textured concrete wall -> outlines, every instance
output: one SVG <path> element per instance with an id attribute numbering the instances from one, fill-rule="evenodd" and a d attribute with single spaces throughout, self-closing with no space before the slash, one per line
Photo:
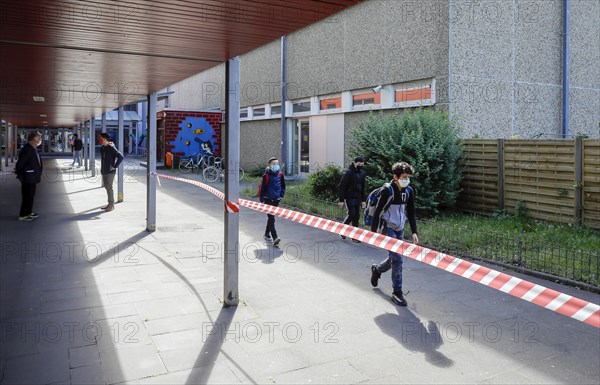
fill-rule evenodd
<path id="1" fill-rule="evenodd" d="M 240 104 L 242 107 L 277 102 L 281 101 L 281 40 L 276 40 L 268 44 L 252 51 L 240 57 Z"/>
<path id="2" fill-rule="evenodd" d="M 218 107 L 224 110 L 225 106 L 225 94 L 224 89 L 225 85 L 225 63 L 217 66 L 188 78 L 171 86 L 171 90 L 175 92 L 170 98 L 170 108 L 177 109 L 205 109 Z"/>
<path id="3" fill-rule="evenodd" d="M 240 161 L 241 167 L 245 170 L 249 170 L 257 166 L 266 166 L 268 159 L 273 156 L 280 156 L 281 152 L 281 133 L 280 120 L 262 120 L 258 121 L 241 122 L 240 133 L 240 140 L 241 146 Z"/>
<path id="4" fill-rule="evenodd" d="M 600 138 L 600 0 L 571 0 L 571 52 L 570 56 L 571 62 L 571 84 L 570 135 L 585 134 L 594 138 Z"/>
<path id="5" fill-rule="evenodd" d="M 454 0 L 450 18 L 450 98 L 452 115 L 463 123 L 465 137 L 487 137 L 554 138 L 560 136 L 562 129 L 562 26 L 563 0 L 526 0 L 484 1 Z M 593 135 L 589 128 L 594 120 L 598 121 L 598 113 L 591 113 L 599 110 L 598 83 L 600 68 L 597 64 L 600 53 L 598 18 L 600 2 L 593 0 L 572 1 L 572 51 L 571 133 L 582 132 Z"/>
<path id="6" fill-rule="evenodd" d="M 446 77 L 448 68 L 448 4 L 446 0 L 426 0 L 420 1 L 398 0 L 369 0 L 348 9 L 330 18 L 289 35 L 288 40 L 288 98 L 294 99 L 386 84 L 433 77 Z"/>

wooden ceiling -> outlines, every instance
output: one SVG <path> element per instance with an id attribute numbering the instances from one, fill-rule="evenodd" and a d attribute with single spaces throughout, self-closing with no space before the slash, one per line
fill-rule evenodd
<path id="1" fill-rule="evenodd" d="M 22 127 L 72 127 L 78 123 L 132 101 L 277 39 L 281 36 L 320 20 L 362 0 L 149 0 L 92 0 L 88 1 L 70 0 L 0 0 L 0 118 Z M 35 102 L 33 96 L 44 96 L 45 102 Z"/>

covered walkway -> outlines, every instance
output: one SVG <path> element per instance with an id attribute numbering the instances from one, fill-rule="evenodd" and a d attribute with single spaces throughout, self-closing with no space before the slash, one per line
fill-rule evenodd
<path id="1" fill-rule="evenodd" d="M 223 308 L 222 203 L 210 194 L 190 185 L 163 179 L 157 195 L 157 215 L 161 224 L 153 234 L 145 231 L 145 219 L 138 214 L 145 209 L 145 170 L 129 162 L 125 179 L 129 199 L 107 214 L 98 208 L 106 202 L 98 177 L 92 178 L 90 172 L 70 168 L 68 159 L 46 159 L 44 180 L 39 186 L 35 208 L 42 215 L 33 222 L 15 222 L 19 184 L 12 174 L 1 173 L 0 227 L 2 231 L 0 384 L 75 384 L 332 383 L 571 383 L 599 383 L 600 330 L 410 259 L 405 270 L 408 308 L 398 308 L 389 301 L 389 274 L 383 276 L 376 290 L 369 285 L 369 266 L 380 259 L 385 252 L 365 245 L 342 241 L 339 237 L 278 219 L 278 228 L 283 240 L 280 250 L 262 243 L 264 215 L 244 209 L 240 213 L 240 306 Z M 598 296 L 543 281 L 542 285 L 598 303 Z"/>

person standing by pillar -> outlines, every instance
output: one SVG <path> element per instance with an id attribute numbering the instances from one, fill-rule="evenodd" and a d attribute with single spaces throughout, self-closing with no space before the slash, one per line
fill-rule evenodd
<path id="1" fill-rule="evenodd" d="M 100 133 L 100 140 L 102 144 L 101 151 L 101 172 L 103 185 L 107 192 L 108 204 L 102 208 L 103 210 L 110 211 L 114 210 L 114 198 L 113 183 L 117 168 L 124 159 L 123 155 L 118 150 L 110 139 L 112 139 L 108 133 Z"/>
<path id="2" fill-rule="evenodd" d="M 42 142 L 41 134 L 38 132 L 31 132 L 27 138 L 27 143 L 21 149 L 19 153 L 17 162 L 15 166 L 15 172 L 22 185 L 21 187 L 22 201 L 18 220 L 23 221 L 31 221 L 40 216 L 32 211 L 36 189 L 36 185 L 41 182 L 41 177 L 43 169 L 43 165 L 37 148 Z"/>

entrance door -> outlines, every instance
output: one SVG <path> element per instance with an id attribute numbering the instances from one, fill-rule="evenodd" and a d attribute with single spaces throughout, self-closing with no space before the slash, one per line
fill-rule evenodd
<path id="1" fill-rule="evenodd" d="M 299 121 L 298 127 L 299 135 L 299 139 L 300 169 L 300 174 L 305 174 L 309 173 L 310 169 L 310 128 L 308 120 Z"/>

